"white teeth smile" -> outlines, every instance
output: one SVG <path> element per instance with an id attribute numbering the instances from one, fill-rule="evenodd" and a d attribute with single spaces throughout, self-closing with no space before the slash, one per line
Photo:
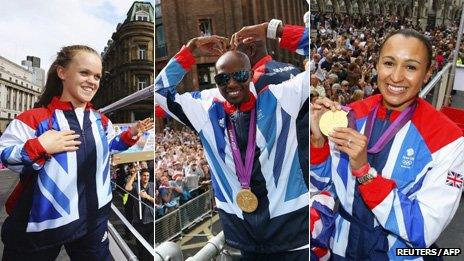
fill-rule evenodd
<path id="1" fill-rule="evenodd" d="M 87 92 L 92 92 L 93 90 L 93 88 L 89 87 L 81 87 Z"/>
<path id="2" fill-rule="evenodd" d="M 391 85 L 387 85 L 388 88 L 390 92 L 397 93 L 401 93 L 405 91 L 406 89 L 406 87 L 396 86 Z"/>
<path id="3" fill-rule="evenodd" d="M 227 93 L 231 96 L 236 96 L 241 92 L 239 91 L 235 91 Z"/>

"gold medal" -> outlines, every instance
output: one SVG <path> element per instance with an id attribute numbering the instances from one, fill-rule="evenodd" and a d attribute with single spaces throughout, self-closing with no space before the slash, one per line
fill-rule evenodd
<path id="1" fill-rule="evenodd" d="M 348 123 L 347 112 L 340 110 L 338 110 L 334 112 L 330 110 L 329 110 L 322 115 L 319 122 L 319 127 L 322 133 L 326 136 L 328 136 L 329 132 L 333 131 L 334 128 L 339 127 L 347 127 Z"/>
<path id="2" fill-rule="evenodd" d="M 258 200 L 256 196 L 250 189 L 242 189 L 237 193 L 236 197 L 236 201 L 240 209 L 245 212 L 250 213 L 256 210 L 256 209 L 258 205 Z"/>

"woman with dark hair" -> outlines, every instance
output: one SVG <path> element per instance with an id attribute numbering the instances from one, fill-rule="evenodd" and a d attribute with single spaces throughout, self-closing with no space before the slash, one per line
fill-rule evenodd
<path id="1" fill-rule="evenodd" d="M 464 160 L 464 140 L 462 131 L 444 115 L 418 96 L 419 91 L 431 76 L 432 47 L 424 36 L 413 30 L 406 29 L 397 31 L 388 36 L 381 46 L 377 65 L 379 94 L 351 104 L 343 109 L 348 112 L 349 128 L 335 128 L 325 137 L 319 127 L 319 120 L 324 111 L 341 109 L 340 105 L 327 99 L 318 99 L 311 109 L 311 186 L 320 193 L 313 199 L 311 216 L 313 224 L 326 225 L 324 230 L 312 231 L 313 240 L 319 248 L 331 248 L 333 260 L 398 260 L 397 248 L 424 248 L 435 247 L 434 243 L 453 217 L 459 204 L 462 191 Z M 332 235 L 330 231 L 331 217 L 330 212 L 335 200 L 340 201 Z M 334 237 L 330 244 L 329 237 Z"/>
<path id="2" fill-rule="evenodd" d="M 89 47 L 81 45 L 62 47 L 49 70 L 44 91 L 34 108 L 19 115 L 11 123 L 0 140 L 0 161 L 10 169 L 20 174 L 20 181 L 8 199 L 6 205 L 8 216 L 2 227 L 2 240 L 4 244 L 3 260 L 55 260 L 63 245 L 72 260 L 110 260 L 108 245 L 107 225 L 111 199 L 109 157 L 111 153 L 125 150 L 135 143 L 144 131 L 153 127 L 152 119 L 146 119 L 135 124 L 128 130 L 116 136 L 110 120 L 94 109 L 90 103 L 98 89 L 102 70 L 102 62 L 97 52 Z"/>

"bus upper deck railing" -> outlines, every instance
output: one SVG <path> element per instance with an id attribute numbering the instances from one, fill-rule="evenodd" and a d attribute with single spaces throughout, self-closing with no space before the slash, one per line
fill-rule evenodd
<path id="1" fill-rule="evenodd" d="M 119 109 L 127 106 L 144 99 L 154 96 L 154 85 L 151 85 L 109 105 L 99 110 L 103 113 L 108 113 Z M 153 256 L 155 255 L 154 246 L 150 245 L 140 234 L 124 216 L 117 208 L 112 202 L 111 204 L 111 208 L 116 215 L 129 230 L 138 241 L 147 249 L 149 253 Z M 112 238 L 123 253 L 126 259 L 131 261 L 133 260 L 137 260 L 137 258 L 128 246 L 124 240 L 114 228 L 110 222 L 109 225 L 109 230 Z"/>
<path id="2" fill-rule="evenodd" d="M 209 189 L 196 197 L 191 199 L 155 221 L 155 245 L 175 238 L 181 236 L 183 231 L 202 221 L 203 219 L 207 217 L 211 218 L 213 209 L 212 194 L 211 190 Z"/>
<path id="3" fill-rule="evenodd" d="M 448 87 L 449 76 L 453 65 L 449 63 L 444 66 L 442 70 L 438 72 L 420 92 L 419 97 L 423 98 L 429 101 L 436 109 L 440 109 L 444 105 L 447 98 L 446 95 L 446 90 Z M 432 99 L 430 99 L 430 94 L 432 94 Z"/>

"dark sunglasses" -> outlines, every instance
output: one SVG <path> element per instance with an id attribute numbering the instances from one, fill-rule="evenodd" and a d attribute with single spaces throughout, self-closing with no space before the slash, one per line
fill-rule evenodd
<path id="1" fill-rule="evenodd" d="M 246 70 L 242 70 L 231 73 L 222 73 L 218 74 L 214 77 L 215 81 L 218 86 L 226 86 L 232 78 L 236 81 L 240 83 L 244 83 L 245 82 L 249 79 L 250 75 L 250 71 Z"/>

